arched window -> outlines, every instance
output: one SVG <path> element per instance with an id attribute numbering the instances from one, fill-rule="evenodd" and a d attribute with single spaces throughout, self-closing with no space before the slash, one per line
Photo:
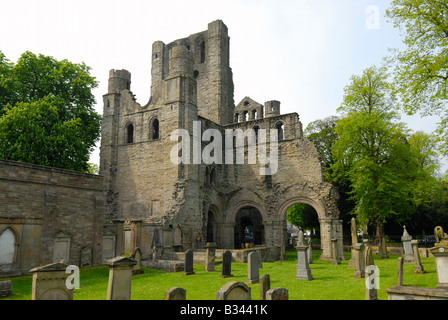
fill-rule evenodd
<path id="1" fill-rule="evenodd" d="M 157 118 L 153 120 L 151 126 L 151 139 L 154 140 L 159 139 L 159 122 Z"/>
<path id="2" fill-rule="evenodd" d="M 251 129 L 253 129 L 255 133 L 255 137 L 257 143 L 258 140 L 258 132 L 260 128 L 259 126 L 255 126 Z"/>
<path id="3" fill-rule="evenodd" d="M 216 184 L 216 172 L 215 168 L 213 168 L 211 169 L 210 178 L 210 185 L 215 186 Z"/>
<path id="4" fill-rule="evenodd" d="M 134 142 L 134 138 L 133 140 L 134 134 L 134 129 L 133 124 L 128 124 L 126 130 L 126 143 L 130 144 Z"/>
<path id="5" fill-rule="evenodd" d="M 243 117 L 242 121 L 244 122 L 248 120 L 248 112 L 246 111 L 243 112 Z"/>
<path id="6" fill-rule="evenodd" d="M 239 122 L 239 115 L 240 114 L 236 113 L 235 114 L 234 122 L 237 123 Z"/>
<path id="7" fill-rule="evenodd" d="M 284 139 L 284 124 L 281 122 L 280 122 L 276 124 L 276 128 L 278 132 L 278 139 L 279 141 Z"/>
<path id="8" fill-rule="evenodd" d="M 204 63 L 205 61 L 205 43 L 203 40 L 200 45 L 200 52 L 201 56 L 200 59 L 201 63 Z"/>
<path id="9" fill-rule="evenodd" d="M 255 119 L 253 120 L 257 119 L 257 112 L 255 108 L 252 112 L 252 119 Z"/>

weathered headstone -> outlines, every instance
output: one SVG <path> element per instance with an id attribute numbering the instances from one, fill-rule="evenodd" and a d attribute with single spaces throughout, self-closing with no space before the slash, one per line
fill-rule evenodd
<path id="1" fill-rule="evenodd" d="M 403 232 L 403 236 L 402 234 L 401 240 L 403 244 L 404 254 L 404 263 L 407 264 L 413 264 L 415 263 L 415 259 L 411 243 L 412 239 L 412 236 L 410 236 L 406 229 L 406 226 L 403 226 L 404 231 Z"/>
<path id="2" fill-rule="evenodd" d="M 109 267 L 109 276 L 107 296 L 107 300 L 130 300 L 131 296 L 131 287 L 132 271 L 133 267 L 138 263 L 129 257 L 121 257 L 121 256 L 106 261 L 106 263 Z"/>
<path id="3" fill-rule="evenodd" d="M 383 235 L 380 239 L 380 242 L 379 247 L 380 245 L 379 252 L 379 259 L 387 259 L 389 258 L 388 254 L 387 247 L 386 237 L 384 236 Z"/>
<path id="4" fill-rule="evenodd" d="M 356 243 L 353 247 L 355 251 L 355 266 L 354 277 L 357 278 L 364 278 L 365 276 L 365 265 L 364 248 L 364 244 L 362 243 Z"/>
<path id="5" fill-rule="evenodd" d="M 414 273 L 425 273 L 423 265 L 422 265 L 419 251 L 418 246 L 418 240 L 413 240 L 412 239 L 411 244 L 413 248 L 415 262 Z"/>
<path id="6" fill-rule="evenodd" d="M 341 260 L 339 256 L 338 247 L 338 239 L 334 238 L 336 239 L 331 239 L 332 253 L 332 264 L 335 265 L 339 265 L 341 262 Z"/>
<path id="7" fill-rule="evenodd" d="M 33 273 L 32 288 L 32 300 L 73 300 L 73 289 L 68 289 L 66 282 L 69 275 L 70 274 L 66 272 L 68 265 L 60 262 L 35 268 L 29 271 Z"/>
<path id="8" fill-rule="evenodd" d="M 12 290 L 13 286 L 12 285 L 12 281 L 10 280 L 6 280 L 8 281 L 0 281 L 0 298 L 7 297 L 11 295 L 12 295 Z"/>
<path id="9" fill-rule="evenodd" d="M 267 274 L 263 274 L 260 279 L 260 300 L 266 300 L 266 293 L 270 288 L 270 275 Z"/>
<path id="10" fill-rule="evenodd" d="M 258 283 L 259 281 L 259 269 L 258 254 L 254 252 L 250 252 L 248 255 L 247 270 L 247 278 L 246 282 L 247 284 L 251 284 Z"/>
<path id="11" fill-rule="evenodd" d="M 217 293 L 217 295 L 216 299 L 219 300 L 251 300 L 251 288 L 246 285 L 245 283 L 234 281 L 226 283 Z"/>
<path id="12" fill-rule="evenodd" d="M 308 263 L 311 264 L 313 263 L 313 258 L 312 254 L 313 256 L 312 244 L 312 240 L 310 237 L 308 240 L 308 247 L 307 251 L 308 257 Z"/>
<path id="13" fill-rule="evenodd" d="M 351 247 L 351 258 L 349 261 L 348 267 L 355 270 L 356 262 L 355 258 L 356 252 L 354 248 L 354 245 L 358 243 L 357 230 L 356 224 L 356 220 L 357 219 L 353 218 L 351 220 L 351 240 L 352 238 Z"/>
<path id="14" fill-rule="evenodd" d="M 185 253 L 184 274 L 183 272 L 184 275 L 191 275 L 195 274 L 194 269 L 194 252 L 190 249 L 188 249 Z"/>
<path id="15" fill-rule="evenodd" d="M 298 257 L 298 261 L 296 270 L 296 274 L 295 278 L 301 280 L 312 280 L 312 276 L 310 268 L 309 269 L 307 250 L 308 246 L 304 245 L 299 245 L 297 246 L 296 246 Z"/>
<path id="16" fill-rule="evenodd" d="M 363 241 L 365 249 L 365 255 L 364 253 L 365 259 L 365 263 L 366 269 L 368 266 L 375 265 L 374 261 L 373 254 L 371 247 L 369 245 L 369 241 L 366 239 L 363 240 Z"/>
<path id="17" fill-rule="evenodd" d="M 287 289 L 283 288 L 272 288 L 266 292 L 266 300 L 289 300 L 289 293 Z"/>
<path id="18" fill-rule="evenodd" d="M 81 256 L 80 267 L 84 268 L 87 267 L 91 267 L 92 265 L 92 248 L 88 247 L 83 247 L 81 250 Z"/>
<path id="19" fill-rule="evenodd" d="M 233 277 L 233 276 L 231 273 L 232 255 L 231 251 L 228 251 L 228 250 L 224 252 L 222 258 L 222 273 L 220 277 L 222 278 Z"/>
<path id="20" fill-rule="evenodd" d="M 398 260 L 397 277 L 397 286 L 402 286 L 403 284 L 403 265 L 404 261 L 403 257 L 399 257 Z"/>
<path id="21" fill-rule="evenodd" d="M 136 261 L 136 265 L 133 267 L 132 274 L 133 275 L 143 274 L 144 272 L 141 266 L 142 257 L 142 253 L 140 248 L 136 247 L 138 248 L 135 248 L 131 256 L 132 259 Z"/>
<path id="22" fill-rule="evenodd" d="M 165 293 L 165 300 L 186 300 L 186 290 L 182 288 L 178 287 L 173 287 L 175 288 L 172 288 L 166 292 Z"/>
<path id="23" fill-rule="evenodd" d="M 217 246 L 216 243 L 207 243 L 206 248 L 206 260 L 205 271 L 207 272 L 211 272 L 215 271 L 215 255 Z"/>

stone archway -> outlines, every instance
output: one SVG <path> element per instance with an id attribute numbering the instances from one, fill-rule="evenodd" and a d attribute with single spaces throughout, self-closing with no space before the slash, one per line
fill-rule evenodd
<path id="1" fill-rule="evenodd" d="M 313 207 L 317 213 L 320 225 L 321 245 L 322 253 L 320 259 L 326 260 L 330 260 L 334 258 L 332 252 L 332 240 L 337 239 L 337 258 L 343 258 L 343 243 L 342 220 L 339 220 L 337 216 L 328 214 L 325 205 L 322 200 L 316 201 L 310 198 L 301 196 L 297 196 L 284 201 L 279 210 L 278 215 L 281 221 L 286 221 L 286 210 L 295 204 L 300 203 L 309 205 Z"/>

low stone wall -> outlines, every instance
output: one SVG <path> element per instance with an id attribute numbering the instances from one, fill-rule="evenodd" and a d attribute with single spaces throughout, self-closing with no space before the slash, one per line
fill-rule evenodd
<path id="1" fill-rule="evenodd" d="M 160 270 L 170 272 L 176 272 L 183 271 L 184 269 L 184 262 L 182 261 L 165 260 L 161 260 L 159 261 L 142 261 L 141 264 L 145 267 L 147 268 Z"/>
<path id="2" fill-rule="evenodd" d="M 448 300 L 448 290 L 440 289 L 435 289 L 414 287 L 400 286 L 394 286 L 396 287 L 387 288 L 386 291 L 388 294 L 388 299 L 391 300 Z"/>
<path id="3" fill-rule="evenodd" d="M 232 254 L 232 261 L 236 262 L 247 263 L 247 257 L 250 252 L 260 252 L 263 262 L 270 262 L 274 261 L 279 260 L 280 254 L 280 246 L 264 247 L 260 246 L 246 249 L 217 249 L 215 255 L 215 259 L 221 260 L 222 256 L 225 251 L 230 251 Z M 201 250 L 195 249 L 193 257 L 194 263 L 199 264 L 205 264 L 206 250 Z M 185 252 L 179 252 L 175 254 L 180 261 L 184 261 Z M 216 261 L 216 263 L 220 263 L 220 261 Z"/>

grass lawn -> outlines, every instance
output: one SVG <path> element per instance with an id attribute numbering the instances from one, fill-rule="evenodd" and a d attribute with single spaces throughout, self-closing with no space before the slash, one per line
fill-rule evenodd
<path id="1" fill-rule="evenodd" d="M 287 252 L 288 261 L 264 263 L 259 275 L 270 274 L 271 288 L 280 287 L 288 289 L 290 300 L 365 300 L 365 279 L 353 278 L 353 269 L 348 268 L 349 253 L 344 253 L 346 258 L 340 265 L 332 265 L 330 261 L 318 260 L 321 252 L 316 250 L 313 254 L 313 263 L 309 265 L 313 276 L 312 281 L 296 280 L 296 252 Z M 247 275 L 247 263 L 232 263 L 232 278 L 220 279 L 221 265 L 215 265 L 216 272 L 206 273 L 204 265 L 194 265 L 195 275 L 184 276 L 182 272 L 172 273 L 144 268 L 144 274 L 133 276 L 131 300 L 164 300 L 164 293 L 174 287 L 181 287 L 187 290 L 187 300 L 216 300 L 216 292 L 226 283 L 230 281 L 238 281 L 245 282 Z M 80 288 L 74 291 L 74 300 L 105 300 L 107 295 L 108 277 L 109 270 L 107 266 L 99 266 L 80 270 Z M 421 258 L 426 274 L 414 274 L 414 265 L 404 264 L 404 285 L 431 288 L 435 288 L 437 283 L 437 277 L 434 258 Z M 379 268 L 380 276 L 378 295 L 378 299 L 387 300 L 387 295 L 385 289 L 396 285 L 397 277 L 397 256 L 390 255 L 390 259 L 378 259 L 378 256 L 374 255 L 375 263 Z M 10 278 L 13 282 L 13 295 L 0 300 L 31 300 L 31 292 L 32 276 L 23 276 Z M 259 300 L 259 284 L 250 285 L 252 292 L 252 300 Z"/>

